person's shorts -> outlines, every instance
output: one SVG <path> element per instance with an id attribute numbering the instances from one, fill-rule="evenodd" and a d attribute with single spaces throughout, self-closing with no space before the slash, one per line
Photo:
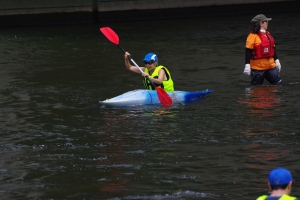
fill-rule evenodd
<path id="1" fill-rule="evenodd" d="M 270 84 L 275 85 L 280 85 L 282 84 L 282 80 L 280 76 L 277 68 L 275 66 L 274 68 L 266 70 L 257 70 L 251 69 L 251 84 L 254 85 L 262 85 L 264 81 L 265 78 Z"/>

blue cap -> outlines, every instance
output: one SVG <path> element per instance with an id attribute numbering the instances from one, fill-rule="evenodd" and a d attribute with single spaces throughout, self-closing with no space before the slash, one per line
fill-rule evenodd
<path id="1" fill-rule="evenodd" d="M 293 181 L 292 175 L 291 175 L 290 171 L 284 168 L 275 168 L 277 169 L 273 169 L 269 174 L 269 181 L 270 185 L 275 186 L 288 184 L 289 182 Z"/>
<path id="2" fill-rule="evenodd" d="M 149 54 L 146 54 L 143 60 L 143 61 L 148 62 L 152 61 L 157 62 L 158 60 L 158 56 L 157 58 L 156 54 L 152 53 L 147 53 Z"/>

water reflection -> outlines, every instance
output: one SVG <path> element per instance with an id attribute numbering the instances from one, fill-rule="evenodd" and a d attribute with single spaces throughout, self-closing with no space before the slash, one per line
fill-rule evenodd
<path id="1" fill-rule="evenodd" d="M 126 196 L 129 189 L 134 187 L 136 180 L 144 176 L 147 182 L 147 174 L 140 169 L 143 168 L 143 163 L 136 163 L 140 158 L 148 156 L 146 155 L 154 149 L 149 148 L 153 142 L 158 141 L 163 142 L 169 134 L 165 128 L 157 129 L 157 127 L 161 126 L 161 120 L 173 121 L 173 126 L 177 114 L 169 108 L 142 108 L 138 109 L 137 107 L 131 108 L 115 109 L 113 110 L 102 107 L 104 113 L 102 118 L 104 122 L 102 126 L 98 128 L 101 133 L 97 142 L 101 142 L 101 147 L 99 150 L 99 154 L 103 159 L 96 161 L 98 175 L 98 181 L 97 186 L 102 194 L 103 192 L 102 198 L 109 198 L 121 196 Z M 167 146 L 164 151 L 169 151 Z"/>
<path id="2" fill-rule="evenodd" d="M 244 92 L 244 96 L 238 100 L 241 104 L 246 105 L 245 109 L 248 116 L 245 117 L 246 124 L 245 128 L 241 133 L 251 142 L 245 146 L 245 155 L 249 159 L 245 163 L 246 167 L 252 169 L 256 169 L 261 170 L 265 164 L 271 161 L 276 161 L 283 158 L 290 153 L 290 150 L 284 148 L 284 141 L 280 141 L 280 133 L 274 124 L 276 124 L 276 118 L 280 119 L 282 103 L 280 92 L 281 92 L 282 86 L 253 86 L 245 88 Z M 265 180 L 260 177 L 259 181 L 262 182 Z"/>
<path id="3" fill-rule="evenodd" d="M 280 111 L 279 106 L 280 108 L 280 97 L 281 96 L 277 95 L 278 90 L 278 86 L 253 86 L 245 89 L 245 99 L 239 101 L 242 103 L 245 103 L 247 106 L 247 112 L 251 115 L 257 115 L 261 116 L 270 117 L 278 115 L 279 111 Z"/>

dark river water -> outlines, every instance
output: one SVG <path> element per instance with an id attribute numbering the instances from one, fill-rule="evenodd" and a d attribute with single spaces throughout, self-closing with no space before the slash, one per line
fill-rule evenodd
<path id="1" fill-rule="evenodd" d="M 244 67 L 244 49 L 246 36 L 251 27 L 250 21 L 255 15 L 224 16 L 205 18 L 120 22 L 107 24 L 52 26 L 35 26 L 0 28 L 0 138 L 0 199 L 207 199 L 255 199 L 260 195 L 268 193 L 267 175 L 270 170 L 279 166 L 288 168 L 292 173 L 296 182 L 292 194 L 300 198 L 300 171 L 299 167 L 300 141 L 300 82 L 299 78 L 300 72 L 300 32 L 299 13 L 267 13 L 273 19 L 269 24 L 269 28 L 276 41 L 277 51 L 282 67 L 283 86 L 270 86 L 266 81 L 263 86 L 250 87 L 250 78 L 242 74 Z M 157 106 L 144 106 L 121 108 L 101 106 L 98 101 L 113 97 L 134 89 L 143 88 L 141 76 L 125 70 L 123 52 L 103 36 L 98 29 L 103 26 L 110 26 L 119 36 L 122 47 L 131 53 L 133 59 L 139 64 L 146 53 L 155 52 L 159 58 L 159 63 L 168 67 L 172 74 L 176 90 L 185 90 L 189 91 L 211 89 L 215 91 L 199 102 L 187 105 L 178 105 L 168 108 Z"/>

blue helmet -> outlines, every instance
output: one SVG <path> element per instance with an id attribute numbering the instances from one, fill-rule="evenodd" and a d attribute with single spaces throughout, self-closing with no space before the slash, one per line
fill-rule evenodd
<path id="1" fill-rule="evenodd" d="M 143 60 L 144 62 L 148 62 L 152 61 L 157 62 L 158 60 L 158 58 L 156 54 L 152 53 L 147 53 L 149 54 L 146 54 Z"/>

